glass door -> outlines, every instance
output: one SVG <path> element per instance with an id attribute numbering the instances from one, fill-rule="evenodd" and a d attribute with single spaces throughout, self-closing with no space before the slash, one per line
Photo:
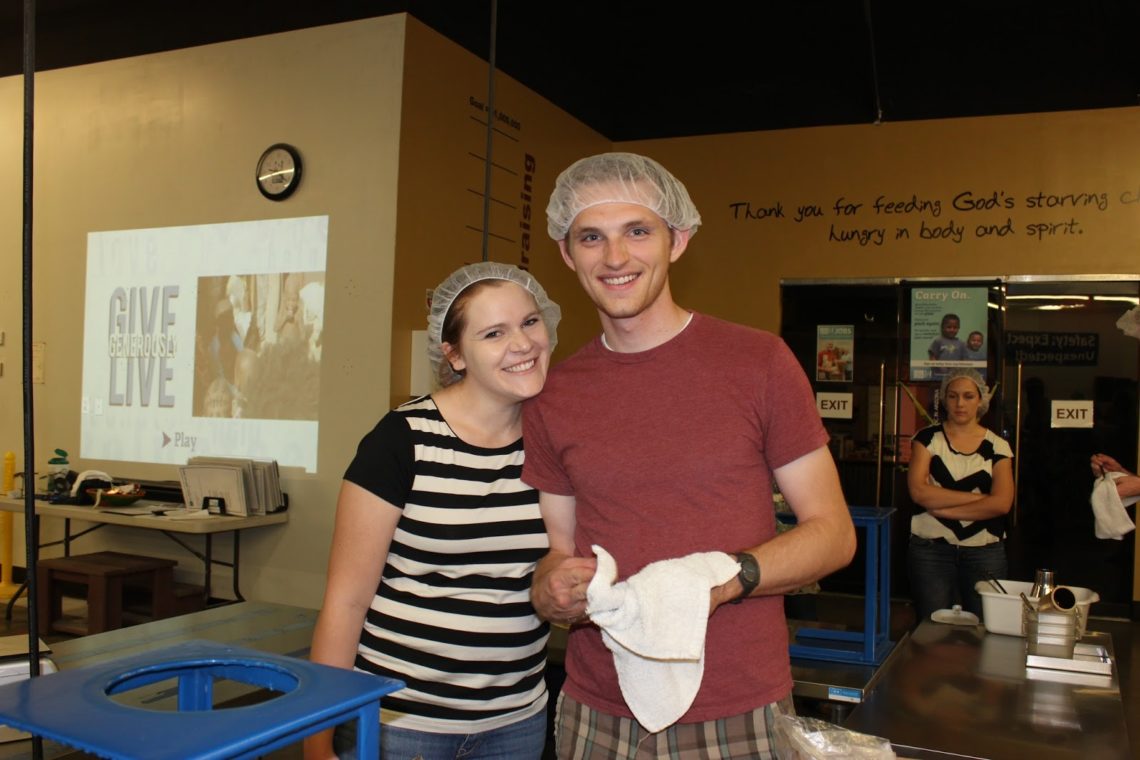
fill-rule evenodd
<path id="1" fill-rule="evenodd" d="M 1122 315 L 1140 302 L 1137 280 L 1075 279 L 1064 281 L 1011 281 L 1007 287 L 1003 383 L 1007 390 L 1002 410 L 1016 456 L 1017 496 L 1011 515 L 1010 563 L 1015 578 L 1032 579 L 1035 568 L 1052 568 L 1060 584 L 1091 588 L 1101 596 L 1098 613 L 1128 616 L 1132 599 L 1135 533 L 1118 540 L 1097 539 L 1089 500 L 1094 481 L 1088 462 L 1094 452 L 1108 453 L 1130 470 L 1136 471 L 1138 430 L 1137 384 L 1140 341 L 1125 335 L 1115 324 Z"/>
<path id="2" fill-rule="evenodd" d="M 849 505 L 882 506 L 892 503 L 890 477 L 883 478 L 883 466 L 893 455 L 893 421 L 895 401 L 892 391 L 896 378 L 898 302 L 898 288 L 893 283 L 885 285 L 785 284 L 782 293 L 782 336 L 802 364 L 817 394 L 827 394 L 821 412 Z"/>
<path id="3" fill-rule="evenodd" d="M 899 331 L 900 365 L 897 463 L 894 469 L 896 520 L 892 525 L 893 565 L 893 587 L 898 595 L 910 596 L 907 556 L 911 518 L 923 510 L 910 499 L 907 481 L 911 450 L 911 437 L 921 429 L 941 422 L 941 401 L 939 397 L 943 377 L 954 367 L 969 367 L 979 372 L 995 392 L 990 409 L 980 422 L 1006 438 L 999 410 L 1003 386 L 994 380 L 1000 370 L 1003 335 L 1002 310 L 1005 292 L 999 279 L 985 280 L 909 280 L 901 282 Z"/>
<path id="4" fill-rule="evenodd" d="M 911 518 L 916 508 L 909 498 L 906 480 L 912 434 L 938 419 L 938 392 L 941 374 L 956 363 L 971 362 L 986 378 L 993 378 L 1001 365 L 1003 287 L 997 280 L 959 281 L 783 282 L 781 334 L 811 378 L 849 505 L 895 507 L 891 520 L 891 584 L 894 595 L 910 595 L 905 558 Z M 862 552 L 850 566 L 824 580 L 825 589 L 862 592 Z M 984 424 L 1004 433 L 1000 411 L 991 411 Z M 955 348 L 951 354 L 941 350 L 943 344 Z"/>
<path id="5" fill-rule="evenodd" d="M 784 283 L 781 290 L 781 335 L 797 357 L 813 385 L 848 504 L 854 506 L 890 506 L 894 503 L 897 395 L 899 292 L 897 281 Z M 853 564 L 823 581 L 822 585 L 829 590 L 862 594 L 864 588 L 862 547 Z M 892 536 L 898 528 L 892 525 Z"/>

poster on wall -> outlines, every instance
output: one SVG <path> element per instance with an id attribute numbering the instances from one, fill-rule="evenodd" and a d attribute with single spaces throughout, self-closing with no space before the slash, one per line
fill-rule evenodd
<path id="1" fill-rule="evenodd" d="M 820 382 L 852 382 L 853 376 L 854 348 L 854 325 L 817 325 L 817 349 L 816 380 Z"/>
<path id="2" fill-rule="evenodd" d="M 182 465 L 193 455 L 273 458 L 281 465 L 316 471 L 328 216 L 190 226 L 98 232 L 88 234 L 80 424 L 80 455 L 90 459 Z"/>
<path id="3" fill-rule="evenodd" d="M 988 314 L 987 309 L 988 287 L 939 287 L 935 288 L 913 288 L 911 301 L 910 378 L 915 381 L 928 380 L 940 381 L 953 367 L 968 367 L 977 370 L 984 378 L 986 373 L 988 342 L 987 334 Z"/>

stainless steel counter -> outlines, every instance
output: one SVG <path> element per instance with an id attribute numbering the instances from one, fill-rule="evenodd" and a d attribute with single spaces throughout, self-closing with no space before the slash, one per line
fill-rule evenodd
<path id="1" fill-rule="evenodd" d="M 897 643 L 880 665 L 866 665 L 791 657 L 791 668 L 793 683 L 793 694 L 798 697 L 852 704 L 861 703 L 872 690 L 883 673 L 887 671 L 908 634 L 904 634 L 901 641 Z"/>
<path id="2" fill-rule="evenodd" d="M 898 646 L 871 691 L 844 724 L 848 729 L 889 739 L 900 757 L 913 758 L 969 757 L 974 758 L 1051 760 L 1055 758 L 1132 758 L 1116 668 L 1110 676 L 1025 668 L 1025 639 L 988 633 L 981 627 L 948 626 L 927 621 Z M 1102 646 L 1113 657 L 1112 639 L 1108 634 L 1089 632 L 1080 643 Z"/>

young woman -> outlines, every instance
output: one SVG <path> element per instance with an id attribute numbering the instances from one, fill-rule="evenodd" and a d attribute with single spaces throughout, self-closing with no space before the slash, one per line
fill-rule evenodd
<path id="1" fill-rule="evenodd" d="M 407 687 L 382 699 L 381 756 L 387 760 L 411 760 L 540 758 L 545 743 L 547 694 L 544 679 L 548 626 L 537 618 L 528 598 L 532 571 L 548 547 L 536 492 L 520 481 L 523 460 L 521 402 L 542 390 L 561 312 L 531 275 L 511 265 L 483 261 L 457 270 L 433 291 L 428 331 L 429 351 L 442 389 L 391 410 L 361 442 L 339 495 L 326 590 L 312 645 L 312 661 L 399 678 Z M 306 757 L 332 757 L 331 731 L 306 742 Z M 334 745 L 341 758 L 354 755 L 353 725 L 338 727 Z"/>
<path id="2" fill-rule="evenodd" d="M 1005 519 L 1013 500 L 1012 452 L 1007 442 L 978 422 L 989 406 L 985 380 L 973 369 L 952 369 L 942 381 L 940 397 L 947 413 L 943 424 L 922 429 L 913 438 L 908 480 L 909 496 L 923 510 L 912 517 L 908 551 L 910 581 L 918 620 L 926 620 L 932 612 L 958 604 L 982 618 L 981 601 L 973 584 L 988 577 L 1007 578 L 1007 560 L 1004 543 Z"/>

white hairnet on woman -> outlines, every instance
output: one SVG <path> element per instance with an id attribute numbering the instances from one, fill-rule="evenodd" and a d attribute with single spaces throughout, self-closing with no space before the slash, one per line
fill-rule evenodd
<path id="1" fill-rule="evenodd" d="M 530 293 L 534 298 L 549 335 L 551 353 L 557 344 L 556 330 L 561 318 L 561 310 L 558 304 L 551 300 L 542 286 L 530 273 L 513 265 L 497 262 L 479 262 L 461 267 L 451 274 L 433 290 L 428 321 L 428 354 L 435 376 L 443 388 L 459 380 L 463 376 L 453 371 L 444 353 L 442 334 L 448 314 L 455 300 L 465 289 L 478 282 L 486 280 L 501 280 L 515 283 Z"/>
<path id="2" fill-rule="evenodd" d="M 939 397 L 944 405 L 948 387 L 951 382 L 960 378 L 965 378 L 976 384 L 981 400 L 977 415 L 979 419 L 987 413 L 992 394 L 980 373 L 970 368 L 952 368 L 942 380 Z"/>
<path id="3" fill-rule="evenodd" d="M 548 235 L 556 241 L 564 240 L 575 218 L 585 209 L 605 203 L 628 203 L 643 206 L 660 216 L 672 229 L 697 231 L 701 218 L 684 185 L 654 159 L 632 153 L 612 152 L 583 158 L 570 166 L 558 176 L 547 209 Z"/>

